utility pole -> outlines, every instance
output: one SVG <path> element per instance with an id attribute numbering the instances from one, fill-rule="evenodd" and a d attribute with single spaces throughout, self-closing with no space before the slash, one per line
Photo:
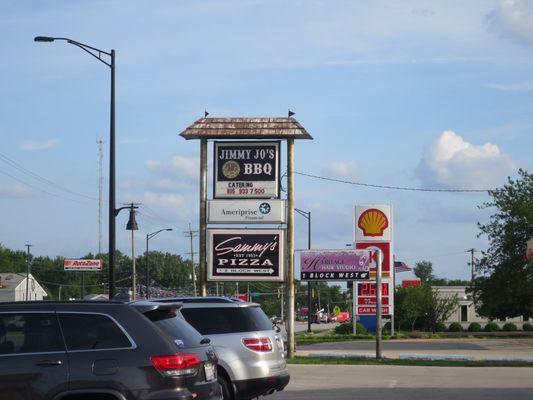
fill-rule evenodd
<path id="1" fill-rule="evenodd" d="M 193 231 L 190 222 L 188 231 L 185 232 L 185 236 L 189 237 L 190 241 L 190 252 L 192 267 L 192 274 L 193 292 L 193 296 L 196 296 L 197 291 L 196 286 L 196 276 L 195 272 L 194 253 L 195 255 L 194 248 L 194 238 L 198 236 L 198 231 Z M 218 290 L 218 285 L 217 288 Z"/>
<path id="2" fill-rule="evenodd" d="M 470 249 L 466 251 L 471 253 L 471 262 L 470 264 L 471 266 L 471 286 L 473 286 L 474 282 L 475 267 L 475 263 L 474 254 L 476 250 L 473 248 Z"/>
<path id="3" fill-rule="evenodd" d="M 98 187 L 98 228 L 99 232 L 98 237 L 98 254 L 102 254 L 102 247 L 103 235 L 102 231 L 103 213 L 103 142 L 102 138 L 97 140 L 98 148 L 98 164 L 99 168 Z"/>
<path id="4" fill-rule="evenodd" d="M 29 244 L 24 245 L 27 247 L 27 262 L 26 281 L 26 295 L 25 300 L 28 301 L 29 299 L 29 285 L 30 265 L 30 248 L 33 245 Z"/>

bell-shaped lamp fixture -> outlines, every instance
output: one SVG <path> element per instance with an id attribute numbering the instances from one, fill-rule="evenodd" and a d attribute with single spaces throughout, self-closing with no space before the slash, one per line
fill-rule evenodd
<path id="1" fill-rule="evenodd" d="M 126 228 L 126 230 L 138 230 L 138 226 L 135 217 L 135 210 L 131 209 L 130 208 L 130 213 L 128 222 Z"/>

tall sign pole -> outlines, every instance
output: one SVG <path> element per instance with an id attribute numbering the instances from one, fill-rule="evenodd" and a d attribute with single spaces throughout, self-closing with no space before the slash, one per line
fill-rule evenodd
<path id="1" fill-rule="evenodd" d="M 201 142 L 200 155 L 200 200 L 199 233 L 199 292 L 200 296 L 207 296 L 206 279 L 207 264 L 206 261 L 207 245 L 206 241 L 207 231 L 207 217 L 206 213 L 207 199 L 207 139 L 203 138 L 199 141 Z"/>
<path id="2" fill-rule="evenodd" d="M 287 272 L 289 304 L 288 317 L 288 330 L 287 334 L 288 344 L 288 358 L 293 358 L 295 351 L 295 296 L 294 273 L 294 139 L 287 139 L 287 173 L 288 177 L 287 196 L 288 207 L 287 230 Z"/>
<path id="3" fill-rule="evenodd" d="M 376 359 L 381 359 L 382 357 L 381 345 L 382 341 L 382 269 L 383 255 L 381 251 L 377 251 L 377 257 L 376 280 L 376 339 Z"/>

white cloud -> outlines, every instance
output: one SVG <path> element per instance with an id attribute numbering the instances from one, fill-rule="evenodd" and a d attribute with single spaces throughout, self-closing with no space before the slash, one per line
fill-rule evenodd
<path id="1" fill-rule="evenodd" d="M 188 189 L 190 188 L 190 184 L 186 182 L 180 180 L 176 180 L 168 178 L 162 178 L 154 180 L 150 184 L 151 188 L 156 191 L 161 192 L 174 192 L 179 190 Z"/>
<path id="2" fill-rule="evenodd" d="M 199 157 L 195 156 L 190 156 L 174 155 L 169 163 L 156 160 L 149 160 L 146 165 L 148 170 L 155 173 L 161 173 L 176 176 L 181 176 L 195 180 L 199 178 Z"/>
<path id="3" fill-rule="evenodd" d="M 517 0 L 501 0 L 498 8 L 490 13 L 487 17 L 489 23 L 491 27 L 505 35 L 521 43 L 529 44 L 533 44 L 533 4 L 531 1 Z"/>
<path id="4" fill-rule="evenodd" d="M 57 139 L 46 139 L 44 140 L 26 140 L 19 143 L 20 148 L 23 150 L 30 151 L 43 150 L 50 149 L 56 147 L 59 142 Z"/>
<path id="5" fill-rule="evenodd" d="M 508 155 L 502 153 L 497 145 L 487 143 L 477 146 L 464 140 L 461 136 L 452 131 L 444 131 L 424 154 L 417 168 L 416 172 L 424 187 L 431 187 L 435 186 L 457 188 L 490 189 L 500 184 L 505 176 L 513 172 L 517 168 Z"/>
<path id="6" fill-rule="evenodd" d="M 188 200 L 184 196 L 173 193 L 160 193 L 152 191 L 148 191 L 144 193 L 141 203 L 146 205 L 152 209 L 157 210 L 158 214 L 162 216 L 167 220 L 171 220 L 176 219 L 176 221 L 183 219 L 191 218 L 194 215 L 193 208 Z"/>
<path id="7" fill-rule="evenodd" d="M 0 198 L 8 198 L 17 199 L 31 197 L 35 195 L 29 188 L 21 184 L 16 183 L 9 186 L 0 187 Z"/>
<path id="8" fill-rule="evenodd" d="M 487 85 L 488 88 L 501 91 L 533 91 L 533 81 L 526 81 L 524 82 L 520 82 L 504 84 L 491 84 Z"/>
<path id="9" fill-rule="evenodd" d="M 331 176 L 340 178 L 355 179 L 359 176 L 358 169 L 355 161 L 351 160 L 347 161 L 343 161 L 333 162 L 328 165 L 325 170 L 325 173 Z"/>

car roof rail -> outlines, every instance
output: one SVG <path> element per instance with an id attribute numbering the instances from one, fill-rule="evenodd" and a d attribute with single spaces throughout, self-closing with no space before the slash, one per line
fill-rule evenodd
<path id="1" fill-rule="evenodd" d="M 181 297 L 163 298 L 155 299 L 154 301 L 167 303 L 168 302 L 192 303 L 229 303 L 242 302 L 242 300 L 228 297 L 216 296 L 212 296 L 202 297 L 198 296 L 196 297 Z"/>

